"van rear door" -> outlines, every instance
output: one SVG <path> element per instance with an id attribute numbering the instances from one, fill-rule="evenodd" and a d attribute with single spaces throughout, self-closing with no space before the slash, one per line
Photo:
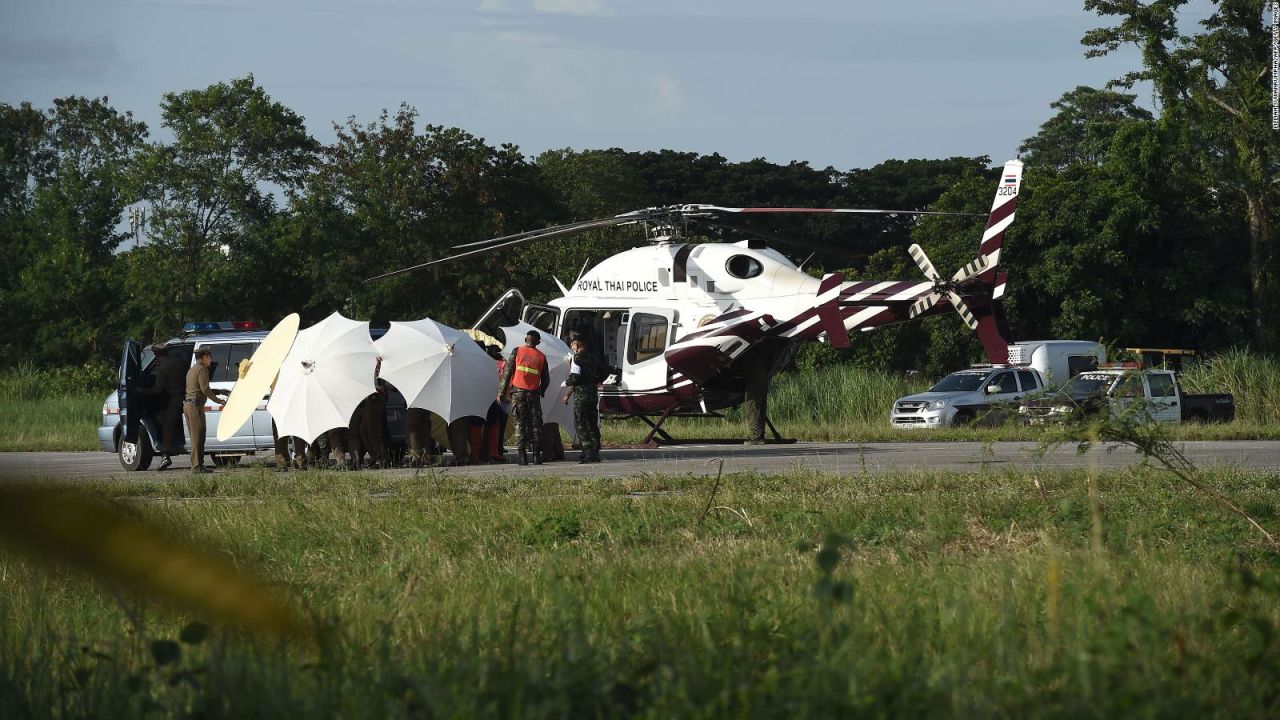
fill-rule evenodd
<path id="1" fill-rule="evenodd" d="M 141 349 L 139 343 L 128 338 L 125 343 L 118 373 L 118 399 L 121 421 L 124 425 L 122 442 L 137 443 L 143 405 L 136 385 L 141 372 Z"/>

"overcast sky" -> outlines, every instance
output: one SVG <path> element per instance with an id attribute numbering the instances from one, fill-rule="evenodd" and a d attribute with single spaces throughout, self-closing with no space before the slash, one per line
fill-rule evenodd
<path id="1" fill-rule="evenodd" d="M 1014 2 L 1007 0 L 899 0 L 895 2 L 720 0 L 318 0 L 0 0 L 0 101 L 48 106 L 56 96 L 108 96 L 113 105 L 146 121 L 156 135 L 161 95 L 252 73 L 269 94 L 304 116 L 312 133 L 323 142 L 333 139 L 331 124 L 352 115 L 364 122 L 404 101 L 418 108 L 424 122 L 460 127 L 493 143 L 514 142 L 527 154 L 560 147 L 718 152 L 733 160 L 807 161 L 818 167 L 864 168 L 886 159 L 989 155 L 996 164 L 1014 156 L 1017 146 L 1051 115 L 1049 103 L 1078 84 L 1101 85 L 1141 62 L 1131 48 L 1104 59 L 1085 60 L 1079 39 L 1087 29 L 1104 24 L 1073 0 Z"/>

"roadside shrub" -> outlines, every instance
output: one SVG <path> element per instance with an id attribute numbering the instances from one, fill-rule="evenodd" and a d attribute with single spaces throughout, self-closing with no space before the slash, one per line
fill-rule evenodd
<path id="1" fill-rule="evenodd" d="M 104 363 L 88 363 L 84 365 L 48 368 L 42 368 L 31 362 L 23 362 L 17 366 L 0 371 L 0 401 L 38 400 L 72 395 L 95 394 L 106 395 L 114 388 L 116 369 Z"/>

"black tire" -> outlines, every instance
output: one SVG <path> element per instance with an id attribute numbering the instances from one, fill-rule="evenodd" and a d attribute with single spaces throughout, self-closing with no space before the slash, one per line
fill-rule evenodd
<path id="1" fill-rule="evenodd" d="M 144 471 L 148 469 L 154 457 L 154 453 L 149 436 L 145 428 L 140 428 L 139 433 L 139 443 L 128 443 L 121 439 L 117 453 L 121 466 L 127 471 Z"/>
<path id="2" fill-rule="evenodd" d="M 229 467 L 238 464 L 242 456 L 238 455 L 214 455 L 212 458 L 213 464 L 217 467 Z"/>
<path id="3" fill-rule="evenodd" d="M 1200 411 L 1194 411 L 1188 416 L 1187 420 L 1190 422 L 1200 424 L 1207 424 L 1209 420 L 1207 413 Z"/>
<path id="4" fill-rule="evenodd" d="M 967 427 L 973 425 L 975 420 L 975 416 L 973 412 L 969 410 L 964 410 L 957 412 L 952 421 L 952 427 Z"/>

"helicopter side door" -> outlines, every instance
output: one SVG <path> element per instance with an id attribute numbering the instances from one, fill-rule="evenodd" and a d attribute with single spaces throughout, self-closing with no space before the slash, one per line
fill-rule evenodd
<path id="1" fill-rule="evenodd" d="M 502 339 L 501 328 L 515 325 L 520 320 L 522 311 L 526 303 L 525 299 L 518 289 L 510 289 L 503 295 L 473 323 L 472 327 L 496 338 Z"/>
<path id="2" fill-rule="evenodd" d="M 676 311 L 669 308 L 636 307 L 630 311 L 622 327 L 626 337 L 622 368 L 622 384 L 628 391 L 666 390 L 668 375 L 668 367 L 663 354 L 669 344 L 676 327 Z"/>
<path id="3" fill-rule="evenodd" d="M 559 320 L 560 310 L 552 306 L 534 303 L 526 303 L 521 314 L 521 320 L 533 326 L 546 336 L 556 337 L 556 328 Z"/>

